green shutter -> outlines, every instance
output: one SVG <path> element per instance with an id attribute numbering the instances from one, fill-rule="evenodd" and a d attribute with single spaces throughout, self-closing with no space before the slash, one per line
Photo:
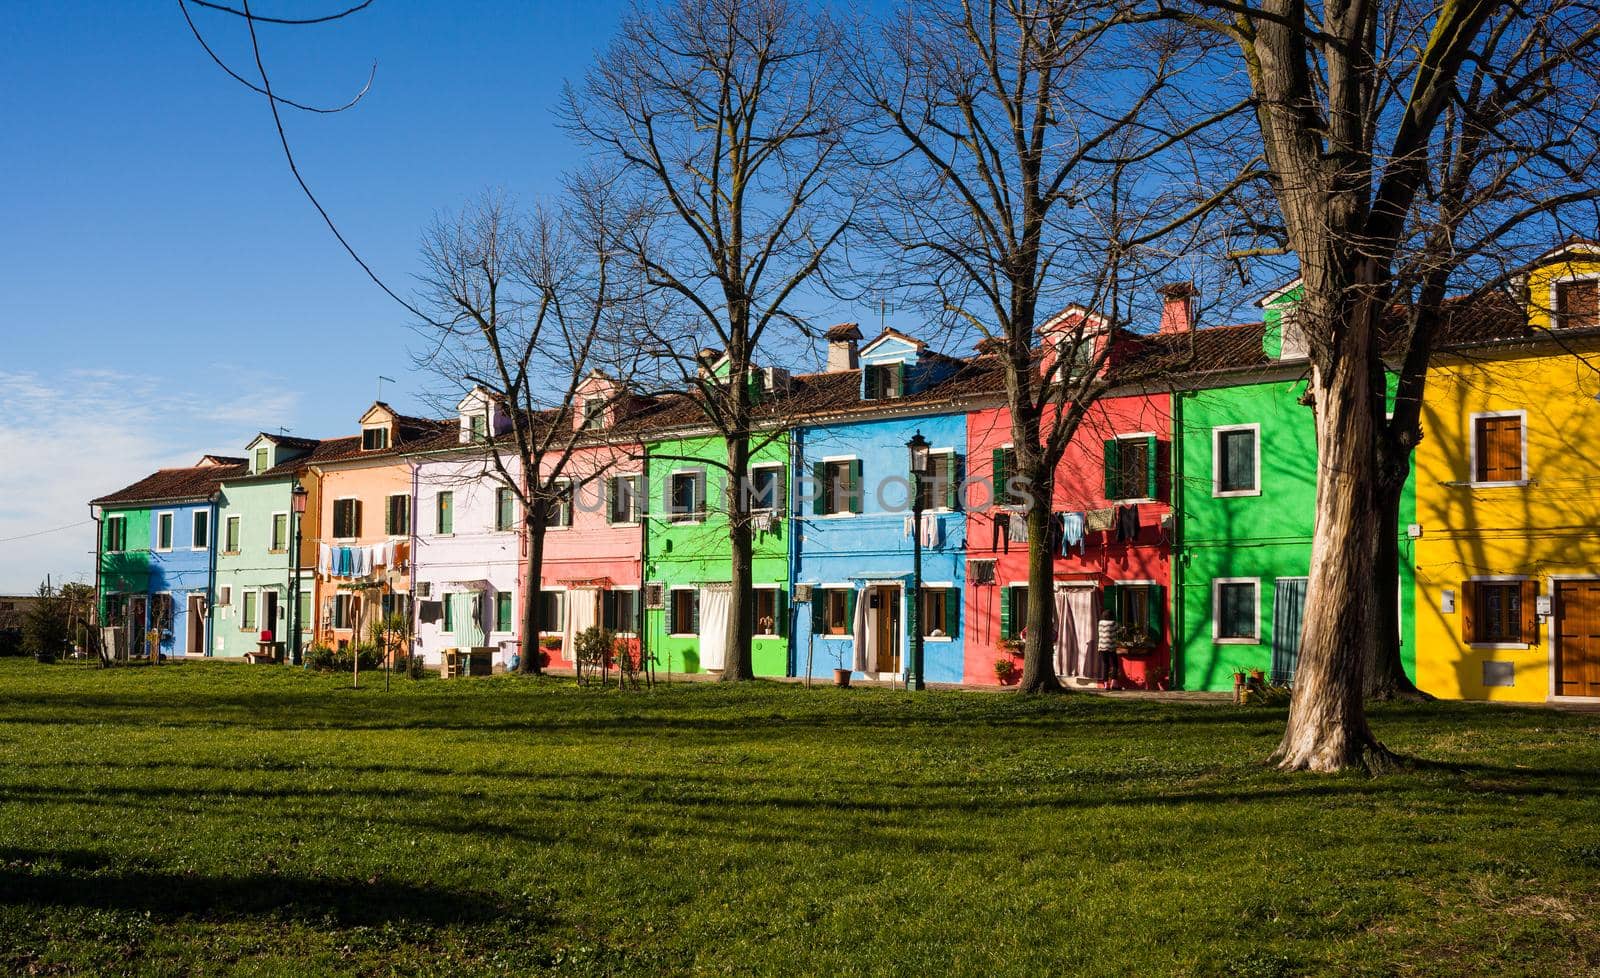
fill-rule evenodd
<path id="1" fill-rule="evenodd" d="M 691 618 L 688 631 L 698 635 L 700 627 L 700 622 L 699 591 L 692 591 Z"/>
<path id="2" fill-rule="evenodd" d="M 863 477 L 862 460 L 853 458 L 849 463 L 849 513 L 858 514 L 863 513 Z"/>
<path id="3" fill-rule="evenodd" d="M 616 499 L 617 477 L 611 477 L 606 480 L 605 498 L 606 520 L 608 524 L 614 523 L 616 515 L 615 505 Z"/>
<path id="4" fill-rule="evenodd" d="M 1000 625 L 1000 635 L 1002 639 L 1010 639 L 1014 637 L 1012 607 L 1015 587 L 1007 586 L 1001 590 Z"/>
<path id="5" fill-rule="evenodd" d="M 846 604 L 846 623 L 845 621 L 846 634 L 853 634 L 855 613 L 859 592 L 853 588 L 847 591 Z"/>
<path id="6" fill-rule="evenodd" d="M 1004 448 L 995 448 L 992 453 L 992 486 L 993 498 L 991 502 L 999 505 L 1003 499 L 1008 476 L 1006 464 L 1006 453 Z"/>
<path id="7" fill-rule="evenodd" d="M 670 635 L 678 632 L 675 617 L 676 604 L 673 591 L 667 589 L 666 593 L 665 610 L 666 633 Z"/>
<path id="8" fill-rule="evenodd" d="M 960 507 L 960 496 L 959 489 L 962 481 L 963 459 L 961 455 L 953 453 L 949 456 L 948 480 L 945 489 L 945 508 L 956 512 Z"/>
<path id="9" fill-rule="evenodd" d="M 775 590 L 774 607 L 774 614 L 775 618 L 774 631 L 777 636 L 782 637 L 787 635 L 787 598 L 786 593 L 781 587 Z"/>
<path id="10" fill-rule="evenodd" d="M 813 634 L 824 634 L 826 630 L 826 619 L 827 597 L 829 592 L 820 588 L 813 588 L 811 604 L 811 629 Z"/>
<path id="11" fill-rule="evenodd" d="M 602 593 L 602 610 L 601 625 L 604 629 L 616 631 L 616 608 L 615 591 L 605 589 Z"/>
<path id="12" fill-rule="evenodd" d="M 1115 584 L 1106 584 L 1102 592 L 1102 616 L 1108 615 L 1114 620 L 1120 623 L 1121 619 L 1120 612 L 1120 599 L 1119 586 Z"/>
<path id="13" fill-rule="evenodd" d="M 863 368 L 863 400 L 876 400 L 878 396 L 877 390 L 878 372 L 873 366 L 869 365 Z"/>
<path id="14" fill-rule="evenodd" d="M 1119 471 L 1119 460 L 1118 441 L 1114 439 L 1109 439 L 1104 442 L 1103 450 L 1104 462 L 1104 495 L 1107 500 L 1121 499 L 1118 475 Z"/>
<path id="15" fill-rule="evenodd" d="M 1164 596 L 1162 585 L 1150 585 L 1147 591 L 1148 628 L 1152 641 L 1159 643 L 1162 637 L 1163 627 Z"/>
<path id="16" fill-rule="evenodd" d="M 898 396 L 903 397 L 909 393 L 907 386 L 907 364 L 903 361 L 895 364 L 895 368 L 898 388 Z"/>
<path id="17" fill-rule="evenodd" d="M 1158 439 L 1154 436 L 1147 436 L 1146 441 L 1147 447 L 1146 498 L 1153 499 L 1159 498 L 1158 471 Z"/>
<path id="18" fill-rule="evenodd" d="M 827 465 L 823 462 L 815 462 L 812 467 L 814 484 L 813 515 L 824 515 L 827 511 L 828 490 L 827 477 Z"/>
<path id="19" fill-rule="evenodd" d="M 947 632 L 951 638 L 959 638 L 961 634 L 960 618 L 961 606 L 961 592 L 959 588 L 952 587 L 945 590 L 944 595 L 946 624 Z"/>

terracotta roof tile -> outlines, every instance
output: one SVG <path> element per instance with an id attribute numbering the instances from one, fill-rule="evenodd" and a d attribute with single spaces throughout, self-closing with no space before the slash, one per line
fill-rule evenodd
<path id="1" fill-rule="evenodd" d="M 171 502 L 204 499 L 213 494 L 221 482 L 244 471 L 244 465 L 208 465 L 183 468 L 162 469 L 120 490 L 91 501 L 96 505 L 117 505 L 144 502 Z"/>

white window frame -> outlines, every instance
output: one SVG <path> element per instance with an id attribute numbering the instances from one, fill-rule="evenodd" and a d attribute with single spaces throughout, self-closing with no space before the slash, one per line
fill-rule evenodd
<path id="1" fill-rule="evenodd" d="M 696 592 L 696 602 L 698 602 L 698 592 L 702 589 L 692 585 L 670 585 L 667 590 L 667 616 L 676 625 L 674 610 L 672 605 L 674 592 L 682 591 Z M 699 632 L 668 632 L 667 636 L 671 638 L 699 638 Z"/>
<path id="2" fill-rule="evenodd" d="M 1212 428 L 1213 471 L 1212 488 L 1212 498 L 1259 497 L 1262 493 L 1261 466 L 1261 439 L 1259 423 L 1248 423 L 1216 426 Z M 1246 490 L 1224 490 L 1221 450 L 1223 435 L 1240 431 L 1251 431 L 1254 435 L 1254 488 Z"/>
<path id="3" fill-rule="evenodd" d="M 207 509 L 195 509 L 191 515 L 191 539 L 190 550 L 196 552 L 208 550 L 213 544 L 211 512 Z M 195 528 L 202 519 L 205 521 L 207 543 L 203 546 L 195 544 L 199 534 L 195 533 Z"/>
<path id="4" fill-rule="evenodd" d="M 330 539 L 336 541 L 353 541 L 359 539 L 359 535 L 342 537 L 336 535 L 337 529 L 337 509 L 338 503 L 351 501 L 360 502 L 360 496 L 340 496 L 333 499 L 329 508 L 330 522 Z"/>
<path id="5" fill-rule="evenodd" d="M 564 637 L 570 588 L 563 586 L 546 587 L 542 585 L 537 589 L 541 602 L 545 592 L 553 592 L 561 594 L 560 605 L 560 627 L 554 629 L 544 628 L 539 633 L 540 637 L 555 635 Z M 563 649 L 564 653 L 572 650 Z M 551 622 L 545 622 L 547 626 Z"/>
<path id="6" fill-rule="evenodd" d="M 956 479 L 957 471 L 955 464 L 957 453 L 955 446 L 929 447 L 928 456 L 930 461 L 936 456 L 943 455 L 949 457 L 952 479 Z M 957 511 L 944 505 L 945 496 L 941 492 L 938 505 L 928 507 L 922 512 L 929 513 L 948 513 Z M 957 489 L 959 495 L 960 483 L 957 479 Z M 925 587 L 937 586 L 924 583 Z M 908 498 L 908 511 L 911 500 Z"/>
<path id="7" fill-rule="evenodd" d="M 1600 274 L 1594 273 L 1575 273 L 1551 279 L 1548 290 L 1548 300 L 1549 320 L 1553 329 L 1568 329 L 1564 322 L 1558 321 L 1561 317 L 1557 312 L 1558 304 L 1558 290 L 1561 285 L 1580 282 L 1600 281 Z"/>
<path id="8" fill-rule="evenodd" d="M 517 629 L 516 590 L 513 588 L 508 590 L 495 589 L 494 594 L 495 605 L 493 611 L 495 618 L 493 624 L 498 626 L 498 603 L 500 595 L 505 594 L 510 596 L 511 602 L 511 614 L 510 629 L 502 630 L 496 627 L 489 631 L 489 635 L 514 635 Z"/>
<path id="9" fill-rule="evenodd" d="M 219 552 L 234 555 L 242 553 L 243 542 L 242 527 L 242 515 L 230 515 L 225 518 L 223 538 Z M 229 550 L 227 549 L 230 532 L 227 528 L 231 525 L 238 526 L 237 539 L 237 549 Z"/>
<path id="10" fill-rule="evenodd" d="M 1212 629 L 1213 643 L 1219 645 L 1261 645 L 1261 579 L 1257 577 L 1226 577 L 1212 579 Z M 1251 637 L 1221 637 L 1221 603 L 1222 585 L 1249 584 L 1254 588 L 1254 627 Z"/>
<path id="11" fill-rule="evenodd" d="M 271 520 L 269 527 L 268 552 L 274 554 L 287 553 L 290 545 L 290 537 L 293 531 L 292 520 L 288 511 L 276 511 L 271 514 Z M 279 516 L 284 517 L 285 537 L 282 547 L 274 548 L 272 536 L 276 528 L 276 521 Z"/>
<path id="12" fill-rule="evenodd" d="M 862 507 L 865 511 L 865 469 L 864 462 L 858 455 L 834 455 L 825 456 L 820 459 L 824 466 L 825 476 L 828 464 L 837 463 L 862 462 L 863 498 Z M 860 515 L 850 511 L 846 501 L 846 507 L 843 511 L 831 510 L 819 516 L 824 519 L 850 518 Z M 824 493 L 824 499 L 828 490 L 828 482 L 825 478 L 824 486 L 818 486 L 818 491 Z"/>
<path id="13" fill-rule="evenodd" d="M 1154 439 L 1158 445 L 1155 451 L 1147 461 L 1148 465 L 1154 468 L 1158 466 L 1160 434 L 1154 431 L 1139 431 L 1141 432 L 1122 433 L 1112 435 L 1112 440 L 1119 441 L 1144 441 L 1148 439 Z M 1107 501 L 1117 505 L 1139 505 L 1156 503 L 1160 501 L 1152 497 L 1132 497 L 1112 500 Z M 1159 469 L 1157 473 L 1159 478 Z"/>
<path id="14" fill-rule="evenodd" d="M 704 523 L 709 512 L 709 481 L 705 467 L 687 467 L 674 469 L 669 472 L 667 480 L 666 521 L 674 525 L 699 525 Z M 674 482 L 679 475 L 697 475 L 697 484 L 703 497 L 696 500 L 699 506 L 697 519 L 694 512 L 678 512 L 673 501 L 674 497 Z"/>
<path id="15" fill-rule="evenodd" d="M 156 512 L 153 531 L 152 551 L 160 553 L 171 553 L 176 541 L 176 511 L 172 510 Z M 163 519 L 167 520 L 169 528 L 167 546 L 161 546 L 161 528 Z"/>
<path id="16" fill-rule="evenodd" d="M 520 503 L 513 488 L 505 485 L 495 485 L 493 496 L 493 510 L 491 522 L 491 531 L 498 533 L 515 533 L 518 529 L 518 510 Z M 499 527 L 501 493 L 510 493 L 511 509 L 509 525 L 504 528 Z M 437 498 L 435 504 L 435 519 L 437 524 Z"/>
<path id="17" fill-rule="evenodd" d="M 1535 579 L 1530 575 L 1472 575 L 1467 578 L 1468 582 L 1477 583 L 1502 584 L 1516 584 Z M 1474 641 L 1469 644 L 1470 649 L 1487 651 L 1496 650 L 1528 650 L 1532 648 L 1530 644 L 1522 642 L 1486 642 Z M 1476 608 L 1461 608 L 1461 614 L 1471 613 L 1476 617 Z M 1553 601 L 1553 589 L 1551 593 Z M 1555 617 L 1552 613 L 1551 618 Z"/>
<path id="18" fill-rule="evenodd" d="M 753 630 L 758 625 L 752 622 L 752 637 L 756 640 L 771 640 L 783 638 L 782 624 L 775 618 L 774 627 L 780 630 L 770 633 L 761 633 Z M 770 590 L 776 592 L 783 592 L 784 585 L 777 583 L 753 583 L 752 591 Z M 775 598 L 774 611 L 778 611 L 778 605 Z"/>
<path id="19" fill-rule="evenodd" d="M 1469 415 L 1468 437 L 1469 443 L 1469 458 L 1468 485 L 1472 488 L 1524 487 L 1530 484 L 1528 457 L 1528 426 L 1526 409 L 1474 412 Z M 1509 418 L 1514 417 L 1520 419 L 1521 453 L 1521 480 L 1477 481 L 1477 460 L 1479 448 L 1477 440 L 1477 421 L 1482 419 Z"/>
<path id="20" fill-rule="evenodd" d="M 634 486 L 633 509 L 632 519 L 612 522 L 611 518 L 612 514 L 609 500 L 606 506 L 606 517 L 608 525 L 625 527 L 630 526 L 638 526 L 642 520 L 642 509 L 641 502 L 648 493 L 648 487 L 642 477 L 643 473 L 639 471 L 617 472 L 608 478 L 620 480 L 631 480 Z"/>
<path id="21" fill-rule="evenodd" d="M 785 466 L 783 462 L 761 462 L 749 466 L 752 477 L 752 488 L 754 484 L 754 475 L 757 471 L 768 470 L 777 470 L 779 477 L 779 496 L 787 501 L 788 494 L 786 485 L 782 485 L 782 477 Z M 764 513 L 779 512 L 779 508 L 775 506 L 752 507 L 750 513 Z"/>
<path id="22" fill-rule="evenodd" d="M 958 590 L 953 581 L 923 581 L 920 586 L 924 590 Z M 945 643 L 954 642 L 958 636 L 950 635 L 939 637 L 928 635 L 925 632 L 922 636 L 924 643 L 932 642 Z M 918 621 L 919 631 L 923 631 L 923 625 L 919 612 Z M 998 625 L 998 618 L 995 623 Z"/>

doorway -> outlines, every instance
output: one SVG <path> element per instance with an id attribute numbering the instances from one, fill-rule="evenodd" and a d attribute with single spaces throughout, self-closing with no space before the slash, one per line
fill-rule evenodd
<path id="1" fill-rule="evenodd" d="M 127 646 L 132 657 L 142 658 L 148 655 L 146 627 L 148 600 L 147 595 L 130 595 L 127 606 L 126 625 L 128 633 Z"/>
<path id="2" fill-rule="evenodd" d="M 186 604 L 187 619 L 185 654 L 192 656 L 205 655 L 205 595 L 201 593 L 189 593 Z"/>
<path id="3" fill-rule="evenodd" d="M 1556 674 L 1555 691 L 1556 696 L 1595 698 L 1600 696 L 1600 580 L 1556 581 L 1554 618 Z"/>
<path id="4" fill-rule="evenodd" d="M 278 595 L 276 589 L 268 589 L 262 591 L 261 602 L 262 607 L 261 616 L 261 630 L 269 633 L 270 640 L 276 641 L 279 633 L 278 622 Z"/>
<path id="5" fill-rule="evenodd" d="M 902 588 L 898 585 L 876 585 L 868 589 L 869 626 L 874 632 L 876 657 L 875 670 L 881 678 L 891 679 L 900 673 L 902 657 L 901 652 L 901 596 Z"/>
<path id="6" fill-rule="evenodd" d="M 1056 623 L 1055 664 L 1058 676 L 1075 680 L 1080 685 L 1103 682 L 1106 678 L 1105 662 L 1098 643 L 1100 612 L 1100 591 L 1091 581 L 1080 584 L 1058 584 L 1055 591 L 1055 619 Z"/>

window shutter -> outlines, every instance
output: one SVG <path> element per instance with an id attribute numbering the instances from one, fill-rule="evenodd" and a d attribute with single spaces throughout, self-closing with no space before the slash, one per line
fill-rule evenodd
<path id="1" fill-rule="evenodd" d="M 1159 472 L 1158 457 L 1159 445 L 1156 436 L 1147 436 L 1146 441 L 1147 450 L 1146 459 L 1146 490 L 1145 497 L 1151 499 L 1159 499 L 1158 473 Z"/>
<path id="2" fill-rule="evenodd" d="M 828 494 L 827 487 L 827 463 L 817 462 L 812 464 L 812 475 L 814 484 L 812 506 L 813 515 L 824 515 L 827 510 L 826 506 Z"/>
<path id="3" fill-rule="evenodd" d="M 666 596 L 665 607 L 666 631 L 669 635 L 678 633 L 678 629 L 676 626 L 676 607 L 675 592 L 668 591 Z"/>
<path id="4" fill-rule="evenodd" d="M 1002 502 L 1008 477 L 1004 448 L 997 448 L 992 451 L 992 490 L 993 496 L 991 503 L 998 504 Z"/>
<path id="5" fill-rule="evenodd" d="M 1104 497 L 1108 500 L 1114 500 L 1120 498 L 1118 474 L 1120 470 L 1118 444 L 1118 439 L 1108 439 L 1103 444 L 1104 472 Z"/>
<path id="6" fill-rule="evenodd" d="M 1521 625 L 1522 641 L 1531 646 L 1538 644 L 1539 632 L 1537 609 L 1538 581 L 1532 579 L 1521 581 L 1521 606 L 1522 620 Z"/>
<path id="7" fill-rule="evenodd" d="M 1108 614 L 1112 619 L 1120 622 L 1120 589 L 1118 584 L 1108 584 L 1103 587 L 1101 598 L 1103 614 Z"/>
<path id="8" fill-rule="evenodd" d="M 1164 606 L 1163 587 L 1159 585 L 1152 585 L 1147 587 L 1148 632 L 1154 642 L 1160 643 L 1163 636 L 1163 618 Z"/>
<path id="9" fill-rule="evenodd" d="M 961 589 L 952 587 L 945 590 L 944 595 L 946 626 L 947 633 L 950 637 L 955 638 L 960 636 Z"/>
<path id="10" fill-rule="evenodd" d="M 950 461 L 949 465 L 948 480 L 945 490 L 945 507 L 952 511 L 959 510 L 961 501 L 959 490 L 963 480 L 964 460 L 963 456 L 953 453 L 949 457 Z"/>
<path id="11" fill-rule="evenodd" d="M 359 537 L 361 533 L 361 522 L 362 502 L 359 500 L 353 500 L 351 504 L 352 524 L 351 537 Z"/>
<path id="12" fill-rule="evenodd" d="M 863 513 L 862 470 L 862 460 L 854 459 L 849 462 L 849 513 L 858 514 Z"/>
<path id="13" fill-rule="evenodd" d="M 786 466 L 778 466 L 773 505 L 778 513 L 787 515 L 788 470 Z"/>
<path id="14" fill-rule="evenodd" d="M 775 590 L 774 599 L 774 631 L 777 636 L 782 637 L 787 635 L 787 594 L 781 587 Z"/>
<path id="15" fill-rule="evenodd" d="M 811 629 L 813 634 L 824 634 L 826 630 L 826 617 L 829 591 L 813 588 L 811 606 Z"/>
<path id="16" fill-rule="evenodd" d="M 1470 644 L 1475 641 L 1476 637 L 1475 615 L 1477 602 L 1477 587 L 1476 582 L 1466 581 L 1461 583 L 1460 594 L 1461 635 L 1463 643 Z"/>
<path id="17" fill-rule="evenodd" d="M 855 613 L 859 592 L 853 588 L 846 591 L 846 609 L 845 622 L 846 634 L 853 634 Z"/>
<path id="18" fill-rule="evenodd" d="M 691 591 L 691 613 L 688 631 L 698 635 L 700 630 L 699 599 L 699 591 Z"/>
<path id="19" fill-rule="evenodd" d="M 602 612 L 601 623 L 603 629 L 616 630 L 616 596 L 614 591 L 605 589 L 602 593 Z"/>
<path id="20" fill-rule="evenodd" d="M 395 525 L 395 520 L 396 510 L 394 497 L 390 497 L 387 501 L 385 520 L 385 533 L 391 535 L 396 532 Z"/>
<path id="21" fill-rule="evenodd" d="M 872 400 L 878 397 L 878 386 L 879 372 L 877 368 L 870 365 L 864 368 L 863 375 L 864 386 L 863 391 L 864 400 Z"/>
<path id="22" fill-rule="evenodd" d="M 1012 606 L 1015 591 L 1014 587 L 1008 586 L 1001 591 L 1000 624 L 1000 636 L 1004 639 L 1010 639 L 1014 637 L 1012 614 L 1013 610 Z"/>
<path id="23" fill-rule="evenodd" d="M 606 479 L 605 492 L 606 519 L 608 524 L 617 523 L 617 514 L 616 507 L 618 478 L 614 477 Z"/>
<path id="24" fill-rule="evenodd" d="M 896 388 L 894 396 L 903 397 L 908 393 L 906 384 L 907 378 L 907 364 L 903 361 L 894 365 L 895 375 L 896 378 L 895 383 Z"/>

